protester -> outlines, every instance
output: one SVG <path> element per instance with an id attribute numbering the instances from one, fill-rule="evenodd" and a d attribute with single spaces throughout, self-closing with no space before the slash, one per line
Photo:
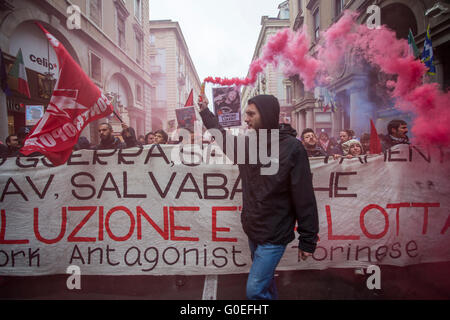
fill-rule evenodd
<path id="1" fill-rule="evenodd" d="M 7 157 L 8 155 L 8 147 L 2 143 L 0 143 L 0 157 L 3 158 Z"/>
<path id="2" fill-rule="evenodd" d="M 335 159 L 339 157 L 340 156 L 344 155 L 342 144 L 354 138 L 354 131 L 349 129 L 341 130 L 339 135 L 340 139 L 339 143 L 336 147 L 334 151 L 335 152 L 334 157 Z"/>
<path id="3" fill-rule="evenodd" d="M 164 130 L 160 129 L 160 130 L 155 131 L 154 143 L 157 144 L 167 144 L 168 140 L 168 135 Z"/>
<path id="4" fill-rule="evenodd" d="M 315 250 L 317 241 L 318 225 L 317 205 L 312 184 L 312 177 L 307 154 L 301 143 L 296 138 L 297 132 L 288 124 L 279 124 L 280 105 L 277 98 L 270 95 L 259 95 L 249 100 L 245 115 L 245 121 L 249 130 L 255 130 L 257 139 L 260 139 L 260 129 L 279 129 L 279 157 L 278 161 L 279 165 L 277 173 L 270 175 L 261 175 L 262 165 L 258 158 L 257 164 L 239 163 L 239 171 L 242 182 L 243 204 L 241 219 L 244 231 L 248 237 L 252 261 L 246 289 L 248 299 L 277 299 L 277 294 L 274 277 L 274 273 L 287 245 L 295 238 L 294 229 L 296 220 L 298 222 L 299 244 L 298 259 L 306 260 Z M 208 98 L 203 94 L 199 100 L 200 114 L 207 129 L 219 129 L 223 136 L 225 146 L 227 139 L 235 139 L 234 155 L 237 153 L 237 137 L 226 134 L 226 130 L 221 127 L 216 116 L 208 108 Z M 247 148 L 251 148 L 250 144 L 246 143 Z M 245 149 L 246 154 L 252 151 Z M 227 153 L 226 147 L 223 152 Z"/>
<path id="5" fill-rule="evenodd" d="M 5 140 L 8 151 L 7 152 L 7 156 L 10 157 L 16 156 L 19 155 L 19 151 L 21 147 L 19 143 L 19 140 L 17 135 L 9 135 Z"/>
<path id="6" fill-rule="evenodd" d="M 145 143 L 146 145 L 150 145 L 156 143 L 154 142 L 155 134 L 152 132 L 150 132 L 146 134 L 145 139 Z"/>
<path id="7" fill-rule="evenodd" d="M 19 146 L 22 147 L 24 145 L 24 141 L 29 133 L 30 133 L 30 131 L 29 127 L 22 127 L 18 129 L 17 135 L 19 142 Z"/>
<path id="8" fill-rule="evenodd" d="M 370 152 L 370 141 L 371 137 L 370 134 L 366 133 L 363 133 L 360 139 L 361 144 L 363 148 L 363 154 L 369 154 Z"/>
<path id="9" fill-rule="evenodd" d="M 135 131 L 132 127 L 128 127 L 126 124 L 122 123 L 122 130 L 123 128 L 121 135 L 123 139 L 126 144 L 126 147 L 129 148 L 140 146 L 141 146 L 136 137 L 136 135 Z"/>
<path id="10" fill-rule="evenodd" d="M 318 142 L 321 148 L 325 151 L 327 155 L 332 156 L 334 153 L 335 155 L 335 149 L 337 144 L 334 140 L 330 139 L 327 133 L 325 132 L 320 132 Z"/>
<path id="11" fill-rule="evenodd" d="M 143 135 L 139 135 L 138 140 L 138 144 L 143 145 L 147 144 L 146 143 L 145 136 Z"/>
<path id="12" fill-rule="evenodd" d="M 354 138 L 355 134 L 353 130 L 349 129 L 345 129 L 339 132 L 341 133 L 339 134 L 340 138 L 340 142 L 343 143 Z"/>
<path id="13" fill-rule="evenodd" d="M 408 127 L 406 122 L 402 120 L 395 119 L 395 120 L 390 121 L 387 127 L 388 135 L 384 139 L 382 145 L 384 150 L 390 149 L 393 146 L 400 144 L 410 144 L 409 139 L 407 135 L 408 131 Z"/>
<path id="14" fill-rule="evenodd" d="M 78 140 L 77 144 L 74 147 L 74 151 L 81 150 L 87 150 L 91 149 L 91 146 L 89 141 L 85 136 L 81 136 Z"/>
<path id="15" fill-rule="evenodd" d="M 311 128 L 306 128 L 302 133 L 301 138 L 306 151 L 307 151 L 308 157 L 314 157 L 327 156 L 327 154 L 318 143 L 317 137 L 314 132 Z"/>
<path id="16" fill-rule="evenodd" d="M 98 130 L 100 135 L 100 144 L 92 148 L 96 150 L 117 149 L 123 149 L 132 147 L 136 146 L 136 139 L 134 133 L 134 129 L 130 128 L 125 125 L 121 126 L 123 127 L 122 135 L 123 133 L 124 135 L 126 130 L 130 136 L 123 137 L 125 142 L 121 142 L 119 138 L 113 136 L 113 131 L 112 126 L 108 123 L 101 123 Z M 133 129 L 128 131 L 127 129 Z M 134 140 L 132 136 L 132 135 L 134 135 Z"/>
<path id="17" fill-rule="evenodd" d="M 363 155 L 363 147 L 361 143 L 357 140 L 356 139 L 352 139 L 342 144 L 343 151 L 343 155 L 348 157 L 346 158 L 350 158 Z"/>

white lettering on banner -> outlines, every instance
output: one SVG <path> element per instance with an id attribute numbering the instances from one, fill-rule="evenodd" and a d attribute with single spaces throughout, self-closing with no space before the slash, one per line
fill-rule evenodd
<path id="1" fill-rule="evenodd" d="M 52 136 L 53 135 L 51 135 L 47 133 L 43 133 L 39 138 L 44 145 L 47 148 L 56 146 L 56 142 Z M 59 129 L 55 129 L 56 132 Z"/>
<path id="2" fill-rule="evenodd" d="M 84 123 L 89 121 L 89 119 L 106 111 L 108 107 L 106 97 L 102 94 L 91 108 L 88 108 L 76 102 L 78 94 L 78 90 L 60 90 L 58 89 L 52 98 L 46 112 L 34 131 L 32 136 L 26 140 L 25 145 L 28 146 L 34 145 L 40 147 L 44 146 L 47 148 L 54 147 L 60 142 L 64 142 L 68 140 L 68 137 L 74 137 L 83 129 Z M 43 127 L 50 115 L 67 117 L 68 119 L 72 119 L 72 118 L 65 109 L 80 110 L 85 110 L 80 115 L 76 116 L 72 123 L 68 122 L 61 127 L 56 128 L 49 133 L 40 134 Z"/>
<path id="3" fill-rule="evenodd" d="M 167 275 L 230 274 L 248 272 L 251 262 L 247 239 L 241 227 L 242 187 L 237 166 L 202 162 L 194 166 L 184 162 L 175 163 L 171 157 L 174 146 L 155 145 L 123 150 L 76 151 L 64 166 L 52 167 L 45 158 L 0 158 L 0 275 L 31 275 L 64 274 L 69 266 L 79 266 L 85 275 L 129 275 L 138 274 Z M 386 264 L 400 266 L 430 262 L 450 261 L 450 217 L 449 150 L 428 150 L 420 147 L 404 145 L 395 147 L 384 155 L 368 155 L 365 162 L 357 158 L 342 161 L 320 158 L 310 158 L 320 223 L 319 239 L 315 253 L 305 261 L 297 262 L 297 241 L 289 244 L 279 266 L 279 270 L 285 270 L 365 267 Z M 76 123 L 48 136 L 44 143 L 51 143 L 73 133 Z M 368 269 L 368 284 L 376 289 L 381 281 L 372 269 Z M 76 284 L 74 276 L 68 283 Z"/>

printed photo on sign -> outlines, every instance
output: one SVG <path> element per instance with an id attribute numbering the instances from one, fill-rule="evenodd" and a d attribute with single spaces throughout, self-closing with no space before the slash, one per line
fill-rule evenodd
<path id="1" fill-rule="evenodd" d="M 214 109 L 215 113 L 218 117 L 220 124 L 224 127 L 241 126 L 241 103 L 240 92 L 237 87 L 220 87 L 218 88 L 213 88 L 213 95 Z"/>
<path id="2" fill-rule="evenodd" d="M 183 107 L 185 108 L 176 109 L 176 115 L 178 124 L 178 128 L 184 128 L 191 131 L 194 131 L 194 124 L 196 119 L 194 107 Z"/>
<path id="3" fill-rule="evenodd" d="M 42 117 L 44 113 L 44 107 L 39 105 L 27 105 L 26 108 L 26 126 L 32 126 L 36 124 Z"/>

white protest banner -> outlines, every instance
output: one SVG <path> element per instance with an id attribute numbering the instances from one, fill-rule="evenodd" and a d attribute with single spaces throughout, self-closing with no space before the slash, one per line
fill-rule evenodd
<path id="1" fill-rule="evenodd" d="M 68 265 L 76 265 L 86 275 L 171 275 L 228 274 L 248 272 L 251 264 L 247 240 L 240 223 L 241 187 L 237 166 L 200 163 L 205 154 L 197 153 L 193 158 L 196 163 L 171 161 L 175 146 L 154 146 L 137 149 L 94 151 L 86 150 L 75 152 L 64 166 L 52 167 L 49 161 L 41 157 L 0 159 L 0 275 L 32 275 L 65 274 Z M 297 239 L 289 245 L 279 265 L 279 270 L 346 268 L 379 264 L 401 266 L 430 262 L 450 261 L 450 196 L 450 159 L 448 151 L 428 150 L 403 144 L 382 155 L 336 160 L 320 158 L 310 160 L 319 213 L 320 239 L 313 257 L 301 262 L 297 261 Z"/>

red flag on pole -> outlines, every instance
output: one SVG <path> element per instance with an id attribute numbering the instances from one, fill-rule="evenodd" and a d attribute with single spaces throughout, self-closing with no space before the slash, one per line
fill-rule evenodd
<path id="1" fill-rule="evenodd" d="M 373 154 L 377 154 L 382 153 L 382 150 L 381 141 L 379 137 L 375 126 L 372 120 L 373 119 L 370 120 L 371 124 L 370 144 L 370 153 Z"/>
<path id="2" fill-rule="evenodd" d="M 184 107 L 194 106 L 194 100 L 193 93 L 193 89 L 191 89 L 189 96 L 186 102 Z"/>
<path id="3" fill-rule="evenodd" d="M 43 31 L 56 52 L 60 68 L 59 78 L 46 111 L 38 123 L 34 126 L 24 142 L 24 146 L 20 151 L 23 155 L 28 155 L 34 152 L 39 152 L 46 156 L 52 163 L 53 165 L 57 166 L 65 163 L 71 155 L 73 146 L 77 143 L 79 137 L 83 129 L 92 121 L 103 118 L 112 113 L 113 108 L 109 101 L 102 93 L 70 55 L 61 43 L 38 23 L 36 23 Z"/>

